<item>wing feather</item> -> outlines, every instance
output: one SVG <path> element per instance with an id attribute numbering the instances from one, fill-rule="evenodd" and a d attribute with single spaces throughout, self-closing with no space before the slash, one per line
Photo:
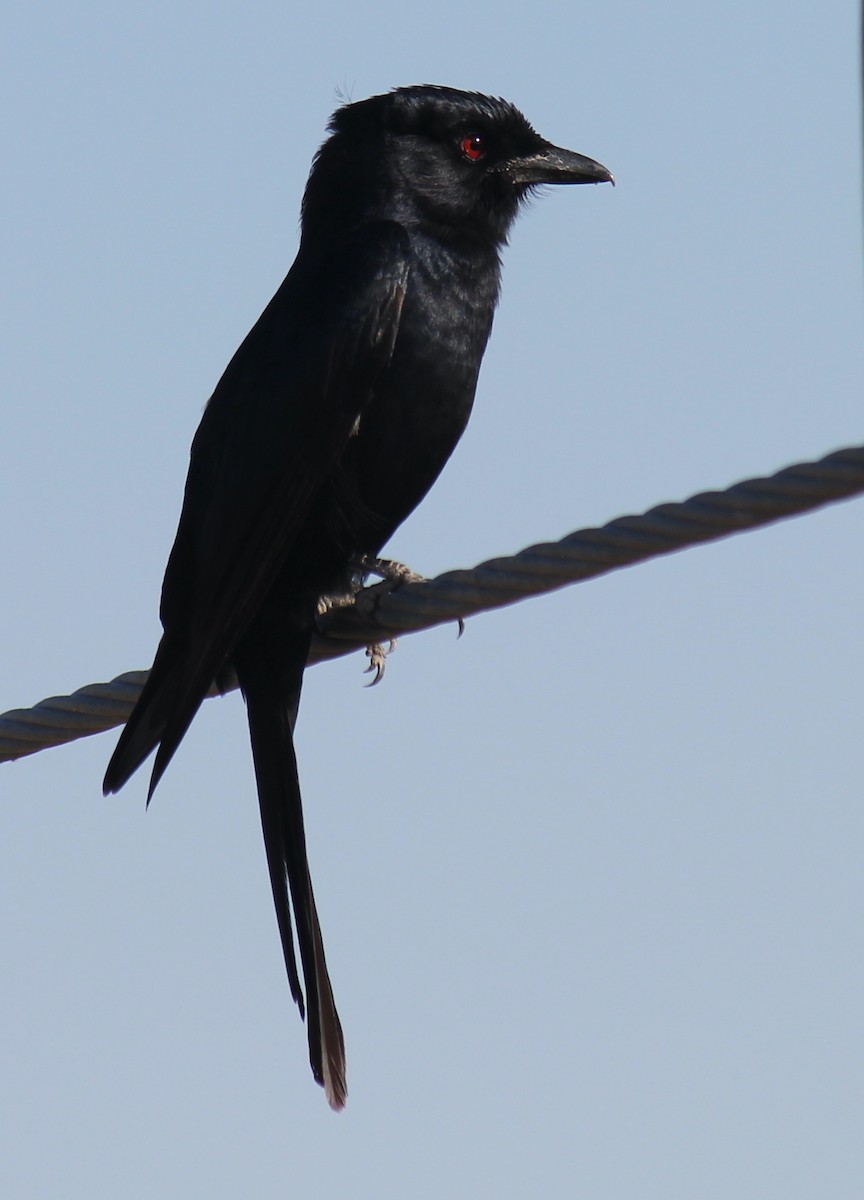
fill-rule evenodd
<path id="1" fill-rule="evenodd" d="M 301 531 L 315 497 L 333 469 L 390 362 L 397 336 L 409 272 L 408 236 L 399 224 L 383 222 L 360 229 L 347 244 L 330 248 L 325 259 L 312 259 L 301 251 L 288 276 L 229 364 L 207 407 L 193 443 L 182 512 L 163 585 L 161 615 L 165 631 L 151 675 L 122 734 L 105 776 L 105 791 L 117 791 L 157 744 L 159 748 L 150 789 L 151 794 L 211 685 L 271 589 Z"/>

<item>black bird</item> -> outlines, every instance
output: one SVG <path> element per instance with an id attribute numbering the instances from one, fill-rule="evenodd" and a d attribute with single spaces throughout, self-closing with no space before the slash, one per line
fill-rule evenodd
<path id="1" fill-rule="evenodd" d="M 605 166 L 543 140 L 514 106 L 502 100 L 444 87 L 414 85 L 343 106 L 334 115 L 304 191 L 300 248 L 290 272 L 234 356 L 209 401 L 194 440 L 180 521 L 164 578 L 160 614 L 164 630 L 151 672 L 108 766 L 103 790 L 115 793 L 157 746 L 147 803 L 211 685 L 233 667 L 246 701 L 268 865 L 291 993 L 307 1021 L 311 1071 L 335 1110 L 347 1097 L 343 1036 L 332 993 L 308 866 L 293 736 L 303 675 L 320 596 L 348 591 L 364 557 L 375 556 L 436 480 L 466 426 L 499 292 L 501 250 L 521 203 L 539 184 L 615 182 Z M 292 942 L 292 909 L 306 993 L 305 1003 Z"/>

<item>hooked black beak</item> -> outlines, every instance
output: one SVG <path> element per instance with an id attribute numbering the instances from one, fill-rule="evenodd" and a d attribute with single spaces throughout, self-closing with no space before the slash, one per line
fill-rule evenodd
<path id="1" fill-rule="evenodd" d="M 515 182 L 523 184 L 579 184 L 609 182 L 615 184 L 614 176 L 605 166 L 586 156 L 547 143 L 533 153 L 503 161 L 499 169 Z"/>

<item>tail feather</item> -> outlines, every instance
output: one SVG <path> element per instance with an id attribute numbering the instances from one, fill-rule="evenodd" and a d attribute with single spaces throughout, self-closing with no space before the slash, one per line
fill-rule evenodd
<path id="1" fill-rule="evenodd" d="M 292 733 L 308 646 L 298 646 L 287 673 L 274 671 L 273 656 L 249 652 L 251 639 L 247 639 L 235 661 L 247 708 L 263 830 L 271 883 L 291 993 L 307 1023 L 310 1063 L 315 1080 L 324 1087 L 328 1102 L 334 1110 L 343 1108 L 347 1097 L 344 1040 L 329 977 L 307 859 L 301 797 Z M 306 993 L 304 1002 L 293 944 L 292 909 Z M 263 670 L 256 669 L 256 660 L 263 662 Z"/>
<path id="2" fill-rule="evenodd" d="M 106 794 L 120 790 L 153 750 L 157 749 L 147 796 L 148 806 L 157 785 L 188 729 L 218 673 L 213 655 L 191 653 L 187 644 L 180 646 L 166 634 L 160 642 L 151 670 L 136 704 L 122 732 L 105 774 L 102 791 Z"/>
<path id="3" fill-rule="evenodd" d="M 162 637 L 153 665 L 137 702 L 122 732 L 107 768 L 103 783 L 103 791 L 105 795 L 119 791 L 155 748 L 162 742 L 166 729 L 174 717 L 176 706 L 176 698 L 183 662 L 172 650 L 171 645 Z M 187 728 L 194 715 L 193 710 L 186 723 Z M 151 784 L 151 794 L 155 784 Z"/>
<path id="4" fill-rule="evenodd" d="M 283 613 L 271 614 L 243 639 L 233 659 L 246 701 L 268 867 L 291 994 L 307 1023 L 310 1062 L 315 1080 L 322 1085 L 331 1108 L 343 1109 L 347 1096 L 344 1040 L 329 977 L 307 859 L 303 817 L 293 735 L 309 641 L 309 633 L 284 628 Z M 167 637 L 162 638 L 149 676 L 107 768 L 103 786 L 105 794 L 119 790 L 154 749 L 158 748 L 147 801 L 198 709 L 209 684 L 200 686 L 210 666 L 189 672 L 188 654 L 178 652 Z M 295 955 L 293 929 L 295 922 L 305 996 Z"/>
<path id="5" fill-rule="evenodd" d="M 343 1034 L 326 965 L 322 937 L 310 878 L 309 883 L 309 896 L 313 919 L 314 943 L 318 998 L 318 1021 L 320 1033 L 322 1080 L 328 1104 L 337 1111 L 345 1106 L 347 1099 L 346 1063 Z"/>

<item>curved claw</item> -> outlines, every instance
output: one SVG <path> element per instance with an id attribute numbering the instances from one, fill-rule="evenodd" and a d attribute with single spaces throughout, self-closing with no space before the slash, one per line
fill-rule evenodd
<path id="1" fill-rule="evenodd" d="M 374 643 L 366 647 L 366 655 L 369 660 L 369 664 L 364 673 L 375 672 L 375 677 L 365 686 L 370 687 L 377 685 L 384 676 L 387 657 L 395 648 L 397 644 L 397 639 L 390 639 L 386 647 L 381 643 Z"/>

